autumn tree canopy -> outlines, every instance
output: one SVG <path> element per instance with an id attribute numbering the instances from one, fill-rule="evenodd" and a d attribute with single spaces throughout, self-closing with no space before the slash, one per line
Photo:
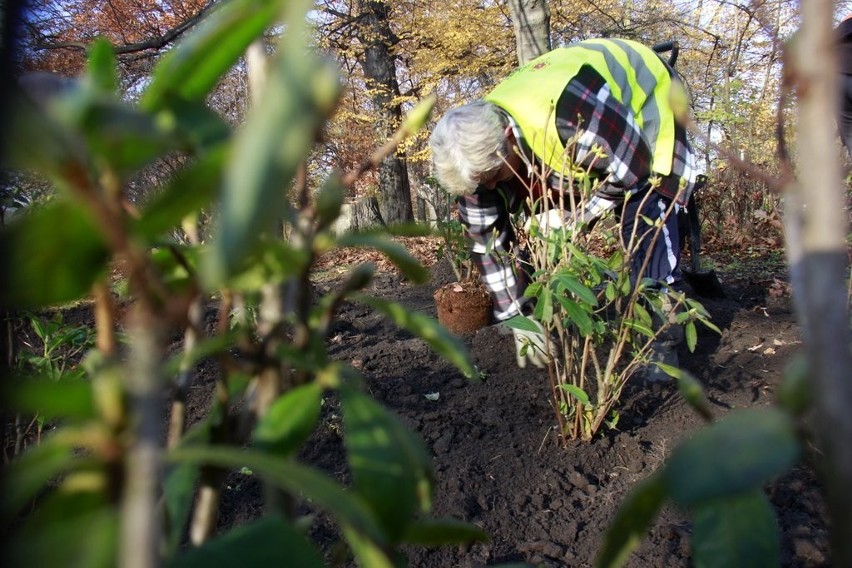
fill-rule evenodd
<path id="1" fill-rule="evenodd" d="M 44 69 L 72 76 L 82 67 L 86 49 L 95 38 L 102 37 L 108 39 L 114 46 L 126 73 L 140 73 L 150 68 L 150 61 L 195 25 L 216 2 L 210 0 L 28 0 L 21 33 L 21 65 L 26 69 Z"/>
<path id="2" fill-rule="evenodd" d="M 351 169 L 382 139 L 415 100 L 435 91 L 439 96 L 436 117 L 452 106 L 479 97 L 517 66 L 512 4 L 507 0 L 486 1 L 478 0 L 318 0 L 311 16 L 316 28 L 315 45 L 339 62 L 348 88 L 335 119 L 328 127 L 325 145 L 314 167 Z M 553 47 L 592 37 L 627 37 L 651 45 L 673 39 L 680 44 L 679 71 L 688 86 L 697 126 L 708 138 L 738 156 L 758 162 L 761 167 L 775 168 L 773 126 L 776 119 L 780 76 L 780 52 L 772 37 L 789 38 L 800 24 L 795 0 L 686 0 L 675 3 L 658 0 L 619 1 L 553 0 L 546 2 L 550 18 L 550 42 Z M 20 69 L 45 69 L 72 76 L 82 67 L 85 47 L 97 36 L 107 37 L 116 48 L 127 88 L 145 77 L 151 63 L 221 0 L 31 0 L 21 32 Z M 392 176 L 386 168 L 363 180 L 358 192 L 376 192 L 391 176 L 416 195 L 427 172 L 424 133 L 401 150 Z M 210 104 L 238 125 L 247 105 L 245 70 L 238 68 L 226 77 Z M 728 160 L 698 138 L 695 143 L 707 172 L 723 181 Z M 852 1 L 836 2 L 836 21 L 851 12 Z"/>

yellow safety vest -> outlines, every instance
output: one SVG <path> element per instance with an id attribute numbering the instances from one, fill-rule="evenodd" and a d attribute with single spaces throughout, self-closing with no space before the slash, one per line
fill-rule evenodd
<path id="1" fill-rule="evenodd" d="M 484 98 L 509 113 L 517 123 L 530 149 L 549 167 L 558 172 L 568 174 L 564 145 L 557 131 L 555 121 L 555 107 L 567 84 L 579 71 L 583 65 L 589 65 L 605 79 L 613 96 L 633 113 L 633 118 L 645 134 L 653 155 L 652 170 L 661 175 L 671 174 L 675 139 L 675 119 L 669 102 L 672 83 L 670 71 L 653 50 L 637 42 L 619 39 L 596 39 L 581 42 L 553 50 L 529 62 L 500 83 Z"/>

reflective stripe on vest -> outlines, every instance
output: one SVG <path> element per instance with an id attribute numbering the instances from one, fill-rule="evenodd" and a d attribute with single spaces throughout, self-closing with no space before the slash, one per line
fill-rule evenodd
<path id="1" fill-rule="evenodd" d="M 579 71 L 583 65 L 589 65 L 604 78 L 610 89 L 612 96 L 631 111 L 634 119 L 645 135 L 653 154 L 653 171 L 664 176 L 671 173 L 675 141 L 674 130 L 675 123 L 669 100 L 672 81 L 669 69 L 651 49 L 631 40 L 597 39 L 584 41 L 551 51 L 529 62 L 500 83 L 485 99 L 506 111 L 515 119 L 526 141 L 535 154 L 553 170 L 567 174 L 565 148 L 556 129 L 554 112 L 556 104 L 567 84 Z"/>

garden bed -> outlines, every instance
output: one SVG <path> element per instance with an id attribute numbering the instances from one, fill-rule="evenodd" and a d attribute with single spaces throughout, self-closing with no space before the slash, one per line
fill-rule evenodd
<path id="1" fill-rule="evenodd" d="M 464 338 L 484 378 L 470 382 L 421 342 L 364 306 L 346 304 L 331 335 L 331 355 L 361 370 L 369 393 L 392 410 L 423 438 L 434 458 L 435 483 L 434 516 L 457 518 L 477 525 L 490 535 L 490 542 L 435 550 L 408 549 L 411 567 L 440 568 L 524 562 L 546 566 L 590 566 L 620 503 L 633 485 L 656 470 L 678 442 L 697 430 L 703 422 L 671 387 L 627 385 L 616 430 L 607 430 L 590 444 L 570 441 L 564 448 L 555 431 L 546 373 L 537 369 L 517 369 L 511 336 L 492 326 Z M 695 354 L 681 349 L 681 365 L 703 382 L 717 417 L 735 408 L 770 406 L 787 362 L 802 345 L 788 296 L 772 286 L 783 274 L 757 280 L 719 270 L 728 294 L 724 299 L 702 300 L 723 333 L 722 337 L 703 329 Z M 782 565 L 801 567 L 828 565 L 828 541 L 823 498 L 811 469 L 804 462 L 767 488 L 777 512 L 782 544 Z M 690 565 L 690 523 L 688 515 L 671 507 L 665 509 L 628 565 L 636 567 Z M 302 459 L 343 480 L 349 479 L 341 439 L 341 418 L 332 399 L 326 406 L 322 426 L 303 452 Z M 454 279 L 448 265 L 437 263 L 430 284 L 413 287 L 391 273 L 383 273 L 373 286 L 375 294 L 399 301 L 413 310 L 434 316 L 433 290 Z M 249 473 L 231 475 L 220 525 L 231 526 L 256 517 L 263 511 L 259 480 Z M 330 550 L 339 535 L 321 514 L 311 529 L 312 537 Z M 202 411 L 214 378 L 201 376 L 193 408 Z"/>

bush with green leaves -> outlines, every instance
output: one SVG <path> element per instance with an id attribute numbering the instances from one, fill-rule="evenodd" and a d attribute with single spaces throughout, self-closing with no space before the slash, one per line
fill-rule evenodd
<path id="1" fill-rule="evenodd" d="M 549 358 L 548 371 L 552 401 L 561 434 L 565 438 L 589 440 L 605 425 L 614 426 L 618 420 L 617 404 L 627 381 L 646 365 L 657 365 L 674 378 L 680 375 L 679 369 L 651 360 L 654 343 L 682 326 L 688 348 L 694 350 L 697 340 L 697 323 L 718 331 L 708 313 L 699 302 L 671 289 L 664 293 L 662 284 L 643 277 L 646 265 L 636 274 L 631 274 L 630 265 L 641 238 L 658 239 L 662 228 L 646 218 L 635 219 L 633 234 L 627 239 L 621 237 L 620 225 L 606 218 L 598 222 L 595 229 L 596 245 L 591 246 L 590 233 L 582 217 L 586 204 L 597 188 L 587 173 L 577 171 L 564 180 L 565 187 L 576 187 L 577 191 L 557 203 L 530 202 L 530 210 L 554 208 L 560 218 L 574 220 L 553 228 L 546 218 L 532 217 L 518 232 L 525 235 L 533 274 L 524 296 L 536 300 L 532 317 L 517 316 L 507 322 L 508 326 L 536 333 L 544 328 L 544 349 Z M 530 343 L 526 349 L 538 348 Z"/>
<path id="2" fill-rule="evenodd" d="M 92 296 L 98 347 L 88 354 L 86 380 L 60 381 L 19 378 L 8 384 L 3 400 L 13 412 L 39 412 L 61 425 L 49 437 L 8 466 L 0 508 L 13 564 L 38 566 L 275 565 L 323 566 L 324 556 L 305 536 L 311 519 L 296 517 L 297 504 L 303 500 L 332 515 L 355 562 L 370 567 L 403 566 L 402 544 L 439 545 L 485 538 L 479 529 L 456 521 L 430 519 L 431 465 L 425 445 L 389 411 L 361 391 L 357 371 L 329 357 L 326 340 L 338 309 L 347 301 L 363 302 L 418 336 L 470 377 L 475 371 L 465 347 L 430 318 L 362 292 L 375 274 L 373 265 L 356 266 L 332 291 L 314 298 L 309 277 L 316 259 L 343 246 L 380 249 L 413 281 L 424 282 L 429 273 L 384 231 L 336 236 L 330 230 L 342 207 L 347 178 L 331 173 L 314 195 L 294 181 L 338 98 L 340 85 L 336 68 L 310 50 L 306 15 L 312 4 L 306 1 L 234 0 L 220 5 L 179 45 L 159 60 L 137 106 L 118 97 L 114 54 L 106 42 L 93 43 L 86 72 L 69 91 L 41 108 L 18 96 L 6 155 L 12 167 L 32 169 L 50 178 L 60 197 L 3 230 L 3 310 L 38 308 Z M 283 31 L 259 103 L 237 132 L 204 105 L 205 97 L 254 40 L 273 24 Z M 295 457 L 320 421 L 323 400 L 330 395 L 340 400 L 352 487 L 345 486 Z M 227 473 L 246 468 L 264 480 L 265 517 L 221 535 L 215 533 L 220 493 Z M 142 204 L 128 204 L 123 189 L 135 173 L 159 158 L 177 153 L 186 156 L 186 166 Z M 218 377 L 212 409 L 202 422 L 187 428 L 185 406 L 193 364 L 204 358 L 216 361 Z M 172 238 L 177 226 L 191 230 L 200 211 L 215 211 L 216 225 L 210 241 Z M 414 108 L 387 150 L 425 123 L 432 100 Z M 119 265 L 128 282 L 129 304 L 119 310 L 110 289 L 111 267 Z M 218 328 L 208 336 L 201 312 L 208 301 L 219 306 Z M 176 390 L 167 441 L 162 434 L 164 392 Z M 171 355 L 166 345 L 176 329 L 185 329 L 185 350 Z M 421 229 L 401 226 L 397 231 L 408 235 Z M 230 317 L 254 310 L 257 318 Z"/>
<path id="3" fill-rule="evenodd" d="M 84 325 L 73 325 L 65 323 L 62 311 L 58 310 L 51 314 L 24 313 L 18 318 L 10 318 L 10 326 L 3 332 L 15 334 L 19 326 L 23 326 L 22 337 L 19 342 L 17 337 L 7 335 L 3 340 L 16 347 L 10 355 L 14 360 L 14 371 L 17 376 L 32 376 L 36 380 L 48 382 L 62 381 L 76 381 L 85 379 L 85 369 L 82 359 L 84 354 L 92 348 L 94 341 L 94 334 L 92 329 Z M 34 431 L 36 443 L 40 443 L 43 430 L 45 426 L 45 417 L 37 411 L 27 416 L 16 413 L 14 419 L 14 434 L 10 433 L 4 427 L 4 436 L 9 433 L 9 437 L 4 439 L 4 454 L 11 447 L 13 456 L 18 456 L 23 448 L 27 445 Z"/>
<path id="4" fill-rule="evenodd" d="M 32 313 L 25 314 L 25 318 L 34 335 L 31 339 L 23 339 L 22 349 L 17 354 L 17 364 L 20 371 L 26 374 L 31 374 L 55 381 L 65 378 L 78 379 L 84 377 L 84 369 L 79 364 L 81 356 L 93 347 L 93 330 L 87 326 L 66 324 L 61 311 L 57 311 L 48 317 Z"/>

